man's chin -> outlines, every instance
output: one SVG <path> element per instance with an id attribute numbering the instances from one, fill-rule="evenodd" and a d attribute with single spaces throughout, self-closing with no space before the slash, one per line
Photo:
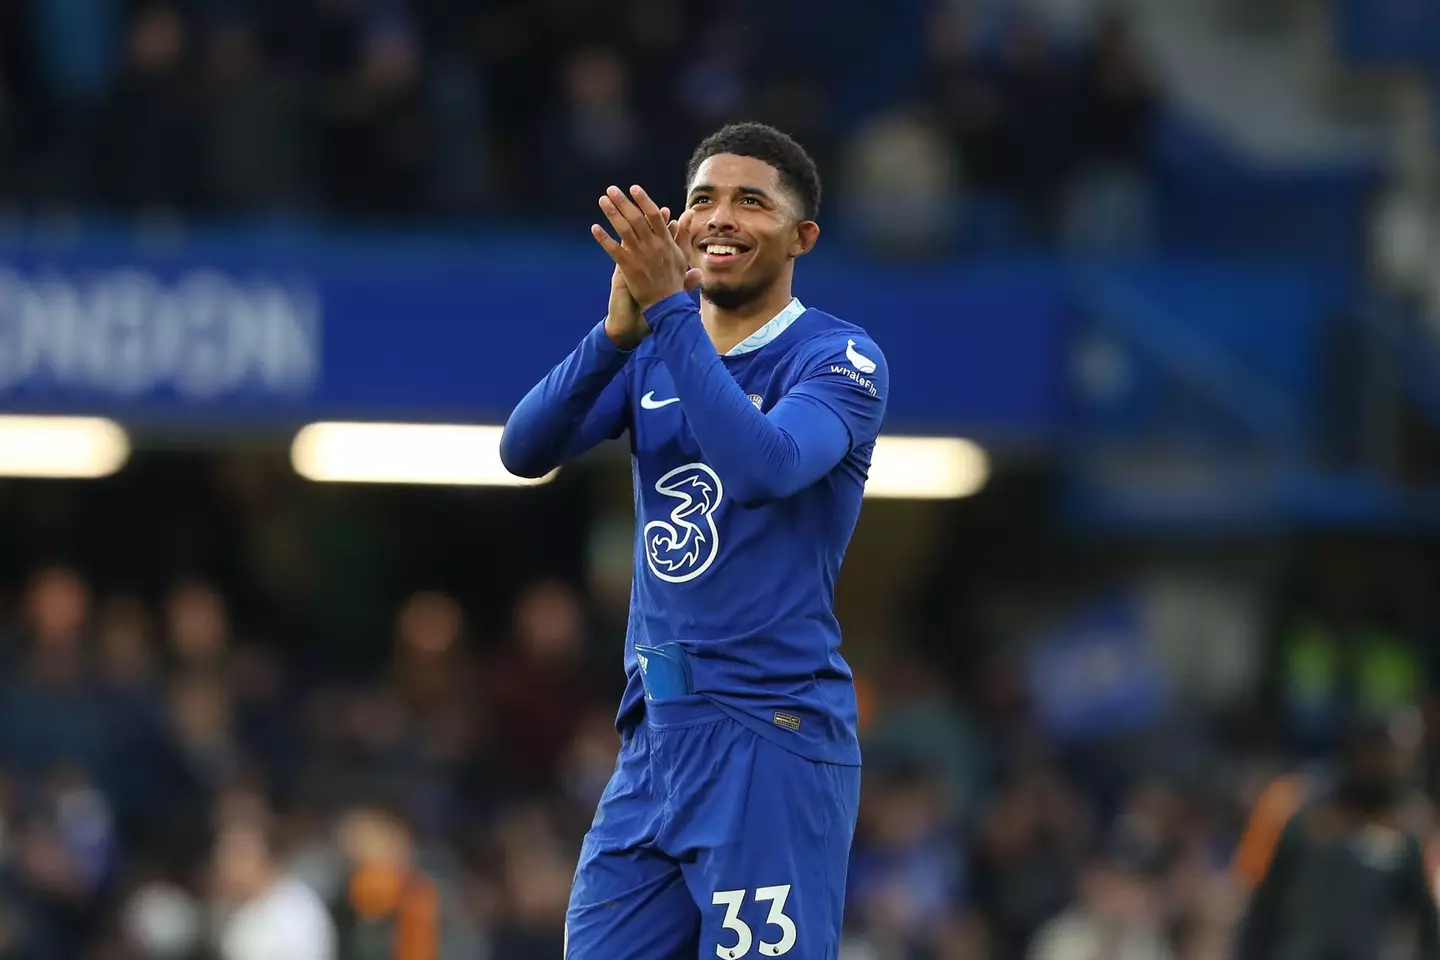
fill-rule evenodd
<path id="1" fill-rule="evenodd" d="M 723 310 L 738 310 L 752 303 L 763 295 L 767 285 L 762 283 L 741 283 L 704 281 L 700 288 L 702 298 Z"/>

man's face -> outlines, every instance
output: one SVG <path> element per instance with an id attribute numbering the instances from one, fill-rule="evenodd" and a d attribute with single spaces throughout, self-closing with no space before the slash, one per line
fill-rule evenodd
<path id="1" fill-rule="evenodd" d="M 242 901 L 256 896 L 265 886 L 270 862 L 268 849 L 263 834 L 249 827 L 235 826 L 223 831 L 216 845 L 214 867 L 221 894 L 227 898 Z"/>
<path id="2" fill-rule="evenodd" d="M 761 160 L 730 154 L 719 154 L 706 159 L 697 170 L 687 192 L 687 208 L 692 212 L 691 233 L 694 250 L 687 251 L 702 274 L 701 295 L 723 309 L 738 309 L 760 297 L 781 275 L 791 259 L 809 249 L 801 236 L 802 218 L 794 199 L 782 186 L 777 169 Z"/>
<path id="3" fill-rule="evenodd" d="M 1364 745 L 1351 754 L 1344 786 L 1351 799 L 1363 806 L 1382 807 L 1395 801 L 1403 790 L 1407 775 L 1408 757 L 1402 749 L 1388 742 L 1379 742 Z"/>

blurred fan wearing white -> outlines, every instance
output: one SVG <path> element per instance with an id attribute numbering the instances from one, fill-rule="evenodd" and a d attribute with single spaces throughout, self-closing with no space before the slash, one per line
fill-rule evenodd
<path id="1" fill-rule="evenodd" d="M 226 913 L 218 935 L 220 960 L 335 960 L 337 937 L 331 916 L 319 896 L 301 880 L 288 874 L 276 860 L 264 830 L 252 824 L 231 824 L 223 830 L 216 844 L 214 865 L 218 893 Z"/>

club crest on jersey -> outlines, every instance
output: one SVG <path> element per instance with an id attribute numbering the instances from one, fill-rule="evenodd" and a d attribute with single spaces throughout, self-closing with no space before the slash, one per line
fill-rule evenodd
<path id="1" fill-rule="evenodd" d="M 671 583 L 683 583 L 695 579 L 708 569 L 717 555 L 719 546 L 714 516 L 723 499 L 723 486 L 717 474 L 707 464 L 696 462 L 677 467 L 663 475 L 655 484 L 656 492 L 677 502 L 666 519 L 653 520 L 645 524 L 643 531 L 646 556 L 651 572 L 660 580 Z"/>

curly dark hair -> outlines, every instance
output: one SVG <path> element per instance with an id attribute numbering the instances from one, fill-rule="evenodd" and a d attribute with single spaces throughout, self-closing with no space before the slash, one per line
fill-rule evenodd
<path id="1" fill-rule="evenodd" d="M 750 157 L 763 161 L 776 169 L 782 186 L 798 200 L 802 219 L 813 220 L 818 214 L 821 197 L 821 181 L 816 164 L 804 148 L 788 135 L 771 126 L 756 122 L 743 122 L 726 126 L 707 137 L 698 145 L 691 157 L 686 171 L 686 184 L 692 182 L 701 164 L 710 157 L 722 154 Z"/>

